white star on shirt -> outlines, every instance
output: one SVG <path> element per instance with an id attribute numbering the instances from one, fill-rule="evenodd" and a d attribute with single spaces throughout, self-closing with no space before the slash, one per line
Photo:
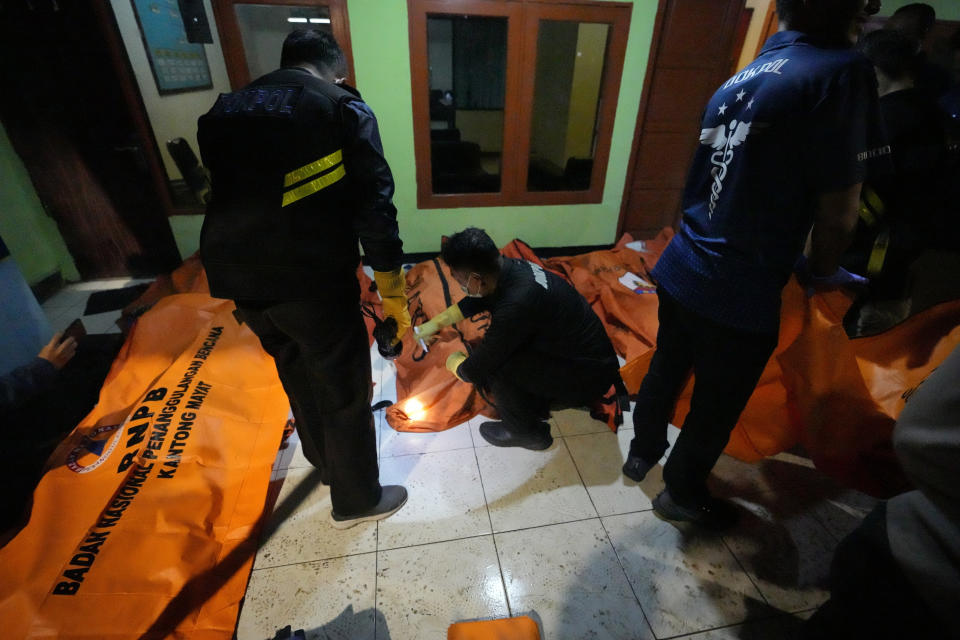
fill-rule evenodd
<path id="1" fill-rule="evenodd" d="M 754 100 L 752 97 L 751 99 L 748 103 L 746 108 L 749 110 L 750 109 L 752 109 L 752 106 L 754 102 Z"/>
<path id="2" fill-rule="evenodd" d="M 736 93 L 737 101 L 738 102 L 742 101 L 742 100 L 746 94 L 744 90 L 740 89 L 742 90 L 737 94 Z"/>
<path id="3" fill-rule="evenodd" d="M 719 108 L 719 115 L 724 115 L 728 107 L 724 102 Z"/>

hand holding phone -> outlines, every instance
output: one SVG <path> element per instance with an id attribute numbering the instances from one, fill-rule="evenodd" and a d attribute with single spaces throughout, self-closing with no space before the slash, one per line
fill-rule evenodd
<path id="1" fill-rule="evenodd" d="M 43 347 L 38 356 L 50 362 L 58 370 L 62 369 L 75 355 L 79 338 L 87 334 L 80 319 L 75 319 L 64 332 L 55 334 L 47 345 Z"/>
<path id="2" fill-rule="evenodd" d="M 65 341 L 70 338 L 74 339 L 75 342 L 79 342 L 79 340 L 87 334 L 86 330 L 80 318 L 77 318 L 65 329 L 62 335 L 61 341 Z"/>

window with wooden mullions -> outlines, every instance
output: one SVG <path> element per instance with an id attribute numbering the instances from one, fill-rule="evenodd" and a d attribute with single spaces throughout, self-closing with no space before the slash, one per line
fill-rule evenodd
<path id="1" fill-rule="evenodd" d="M 632 5 L 626 3 L 529 0 L 408 0 L 414 121 L 419 208 L 600 203 L 602 198 Z"/>

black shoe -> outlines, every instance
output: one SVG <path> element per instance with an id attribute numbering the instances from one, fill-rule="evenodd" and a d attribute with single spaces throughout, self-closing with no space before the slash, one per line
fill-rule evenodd
<path id="1" fill-rule="evenodd" d="M 728 502 L 711 497 L 705 499 L 694 504 L 682 505 L 674 501 L 668 489 L 664 489 L 653 501 L 653 508 L 656 515 L 664 520 L 678 522 L 689 522 L 702 527 L 714 530 L 726 529 L 734 525 L 740 517 L 734 506 Z"/>
<path id="2" fill-rule="evenodd" d="M 546 450 L 553 444 L 553 439 L 549 432 L 549 425 L 543 422 L 538 424 L 542 430 L 540 434 L 534 433 L 528 433 L 516 434 L 508 429 L 503 422 L 495 421 L 489 421 L 481 424 L 479 428 L 481 436 L 490 444 L 500 447 L 521 447 L 532 450 Z"/>
<path id="3" fill-rule="evenodd" d="M 654 467 L 656 463 L 651 464 L 638 456 L 629 455 L 622 468 L 623 474 L 636 482 L 642 482 L 648 472 Z"/>
<path id="4" fill-rule="evenodd" d="M 359 514 L 348 516 L 340 516 L 331 510 L 331 525 L 337 529 L 346 529 L 362 522 L 381 520 L 388 517 L 400 509 L 406 503 L 408 495 L 407 491 L 403 486 L 395 485 L 382 486 L 382 493 L 379 502 L 372 508 Z"/>

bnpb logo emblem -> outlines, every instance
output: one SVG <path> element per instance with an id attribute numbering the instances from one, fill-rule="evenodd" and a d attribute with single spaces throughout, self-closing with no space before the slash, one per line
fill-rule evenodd
<path id="1" fill-rule="evenodd" d="M 122 433 L 120 429 L 122 424 L 99 426 L 83 437 L 80 443 L 68 454 L 66 462 L 68 468 L 77 473 L 87 473 L 96 469 L 108 459 L 116 447 L 121 438 Z"/>

